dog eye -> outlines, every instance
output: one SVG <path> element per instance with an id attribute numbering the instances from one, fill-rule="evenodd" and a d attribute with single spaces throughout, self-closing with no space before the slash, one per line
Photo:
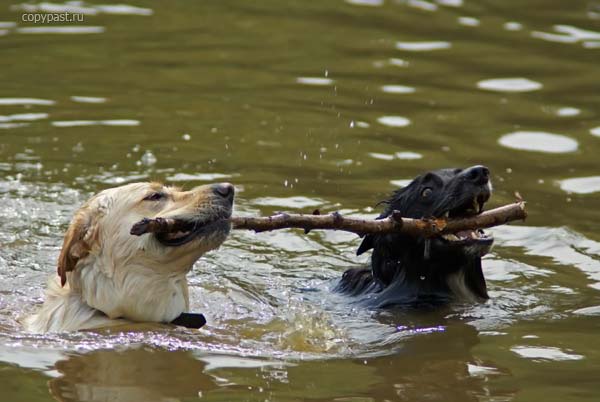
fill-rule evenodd
<path id="1" fill-rule="evenodd" d="M 426 188 L 422 190 L 421 195 L 423 197 L 427 197 L 434 191 L 431 188 L 427 187 Z"/>
<path id="2" fill-rule="evenodd" d="M 143 199 L 145 201 L 158 201 L 166 197 L 167 196 L 163 193 L 159 192 L 155 192 L 150 194 Z"/>

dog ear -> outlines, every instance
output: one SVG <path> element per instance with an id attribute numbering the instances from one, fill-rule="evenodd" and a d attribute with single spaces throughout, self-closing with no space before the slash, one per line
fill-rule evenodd
<path id="1" fill-rule="evenodd" d="M 67 279 L 66 273 L 74 270 L 78 261 L 88 255 L 94 243 L 98 240 L 97 215 L 89 205 L 81 208 L 75 215 L 65 235 L 62 248 L 58 259 L 57 272 L 61 280 L 61 286 L 65 285 Z"/>
<path id="2" fill-rule="evenodd" d="M 374 243 L 374 235 L 369 234 L 364 237 L 359 247 L 356 252 L 357 256 L 362 254 L 367 251 L 373 248 L 374 246 L 373 241 Z"/>
<path id="3" fill-rule="evenodd" d="M 393 208 L 391 204 L 400 197 L 401 197 L 406 188 L 402 188 L 393 192 L 389 199 L 381 201 L 376 205 L 386 205 L 384 211 L 375 219 L 378 220 L 383 219 L 389 216 L 392 212 Z M 360 255 L 374 247 L 375 235 L 367 234 L 363 239 L 359 247 L 356 252 L 356 256 Z"/>

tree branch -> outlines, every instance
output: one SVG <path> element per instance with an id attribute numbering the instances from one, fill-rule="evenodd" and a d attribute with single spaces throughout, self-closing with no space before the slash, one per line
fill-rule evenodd
<path id="1" fill-rule="evenodd" d="M 430 237 L 443 234 L 454 233 L 463 230 L 487 228 L 504 224 L 516 220 L 523 220 L 527 217 L 524 200 L 493 209 L 474 216 L 447 220 L 442 218 L 430 219 L 420 219 L 402 218 L 399 211 L 394 211 L 389 217 L 379 220 L 373 220 L 345 217 L 336 212 L 327 215 L 279 214 L 267 217 L 232 217 L 231 221 L 234 229 L 248 229 L 258 232 L 289 228 L 302 228 L 307 232 L 314 229 L 328 229 L 348 231 L 361 235 L 376 233 L 385 233 L 398 232 L 414 236 Z"/>
<path id="2" fill-rule="evenodd" d="M 460 231 L 487 228 L 504 224 L 516 220 L 524 220 L 527 215 L 524 201 L 518 200 L 517 202 L 486 211 L 478 215 L 454 219 L 435 218 L 431 219 L 419 219 L 403 218 L 398 211 L 394 211 L 389 217 L 379 220 L 373 220 L 345 217 L 336 212 L 325 215 L 319 215 L 317 211 L 312 215 L 282 213 L 267 217 L 244 217 L 234 216 L 230 220 L 234 229 L 246 229 L 258 232 L 289 228 L 302 228 L 307 234 L 310 230 L 319 229 L 341 230 L 355 233 L 361 236 L 366 234 L 399 232 L 413 236 L 430 237 L 443 234 L 455 233 Z M 131 234 L 140 236 L 145 233 L 159 233 L 176 232 L 186 228 L 190 224 L 171 218 L 162 218 L 150 219 L 146 218 L 131 227 Z"/>

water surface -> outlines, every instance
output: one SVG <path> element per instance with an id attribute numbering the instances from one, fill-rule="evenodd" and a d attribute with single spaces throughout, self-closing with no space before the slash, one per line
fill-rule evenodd
<path id="1" fill-rule="evenodd" d="M 107 4 L 103 2 L 7 3 L 0 6 L 0 203 L 0 388 L 6 401 L 80 400 L 85 401 L 264 400 L 413 401 L 596 401 L 600 395 L 599 374 L 600 289 L 599 98 L 600 7 L 594 1 L 542 2 L 332 0 L 318 2 L 256 1 Z M 188 187 L 214 181 L 230 180 L 238 187 L 237 214 L 270 214 L 276 211 L 309 212 L 316 208 L 374 218 L 377 202 L 423 170 L 478 164 L 490 166 L 495 189 L 492 206 L 512 201 L 516 190 L 528 201 L 528 222 L 494 229 L 496 246 L 483 262 L 491 298 L 486 304 L 455 304 L 436 311 L 369 311 L 329 291 L 344 270 L 365 264 L 369 256 L 354 256 L 360 239 L 347 233 L 286 231 L 257 234 L 236 231 L 220 249 L 201 258 L 190 275 L 192 310 L 205 313 L 210 323 L 201 331 L 142 325 L 111 332 L 39 335 L 25 334 L 17 320 L 42 302 L 46 279 L 53 274 L 62 236 L 75 209 L 91 195 L 107 187 L 143 180 L 161 180 Z M 22 22 L 23 13 L 82 12 L 84 22 L 36 24 Z"/>

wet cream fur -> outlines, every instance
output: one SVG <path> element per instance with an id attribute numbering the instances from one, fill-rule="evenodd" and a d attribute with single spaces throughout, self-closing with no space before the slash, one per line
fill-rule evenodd
<path id="1" fill-rule="evenodd" d="M 217 248 L 225 239 L 229 230 L 229 224 L 218 225 L 215 229 L 181 246 L 164 246 L 151 234 L 133 236 L 129 232 L 133 224 L 146 217 L 184 217 L 196 220 L 213 220 L 217 218 L 229 218 L 231 211 L 231 202 L 215 194 L 211 186 L 202 186 L 186 192 L 156 183 L 135 183 L 106 190 L 93 197 L 77 211 L 66 234 L 58 265 L 59 275 L 49 279 L 45 302 L 38 312 L 24 319 L 23 323 L 27 330 L 38 333 L 71 331 L 103 327 L 130 322 L 169 322 L 188 310 L 189 302 L 186 275 L 196 260 L 207 251 Z M 152 193 L 160 193 L 165 195 L 160 201 L 143 200 Z"/>

